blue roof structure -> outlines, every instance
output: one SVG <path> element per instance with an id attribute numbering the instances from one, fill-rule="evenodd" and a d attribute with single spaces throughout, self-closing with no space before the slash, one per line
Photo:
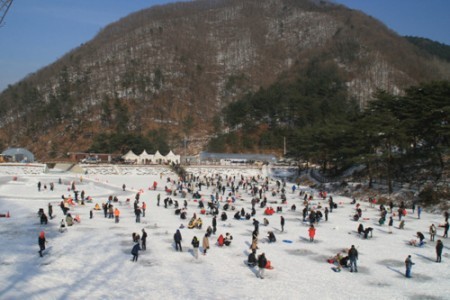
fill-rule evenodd
<path id="1" fill-rule="evenodd" d="M 29 163 L 34 162 L 34 156 L 31 152 L 24 148 L 9 148 L 1 153 L 5 156 L 10 156 L 14 162 L 18 162 Z"/>

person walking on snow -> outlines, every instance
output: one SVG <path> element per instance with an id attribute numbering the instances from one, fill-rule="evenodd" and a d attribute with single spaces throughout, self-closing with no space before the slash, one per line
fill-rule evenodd
<path id="1" fill-rule="evenodd" d="M 145 217 L 146 205 L 146 203 L 144 202 L 142 202 L 142 216 Z"/>
<path id="2" fill-rule="evenodd" d="M 207 232 L 204 236 L 202 244 L 203 250 L 203 254 L 206 255 L 206 253 L 210 246 L 209 245 L 209 240 L 208 236 L 209 236 Z"/>
<path id="3" fill-rule="evenodd" d="M 115 207 L 114 213 L 115 219 L 115 223 L 119 223 L 120 212 L 117 207 L 116 209 Z"/>
<path id="4" fill-rule="evenodd" d="M 199 242 L 196 236 L 194 236 L 191 242 L 191 243 L 193 247 L 193 254 L 196 259 L 198 259 L 198 254 Z"/>
<path id="5" fill-rule="evenodd" d="M 308 230 L 309 234 L 310 242 L 313 242 L 314 240 L 315 235 L 316 231 L 315 227 L 313 226 L 315 225 L 310 225 L 310 228 Z"/>
<path id="6" fill-rule="evenodd" d="M 281 231 L 284 232 L 284 230 L 285 220 L 283 216 L 280 216 Z"/>
<path id="7" fill-rule="evenodd" d="M 443 237 L 448 238 L 449 222 L 447 221 L 444 226 L 444 233 Z"/>
<path id="8" fill-rule="evenodd" d="M 439 262 L 440 263 L 442 258 L 440 257 L 442 256 L 443 244 L 441 240 L 438 240 L 436 246 L 436 251 L 437 257 L 436 262 Z"/>
<path id="9" fill-rule="evenodd" d="M 131 253 L 133 256 L 132 260 L 133 262 L 137 262 L 138 258 L 139 252 L 141 249 L 140 244 L 139 246 L 139 242 L 135 243 L 132 249 Z"/>
<path id="10" fill-rule="evenodd" d="M 412 265 L 416 264 L 414 263 L 413 263 L 411 259 L 411 255 L 408 255 L 408 256 L 405 261 L 405 266 L 406 268 L 405 275 L 407 278 L 411 278 L 411 271 Z"/>
<path id="11" fill-rule="evenodd" d="M 53 220 L 53 208 L 51 203 L 49 203 L 48 206 L 48 214 L 51 220 L 52 218 Z"/>
<path id="12" fill-rule="evenodd" d="M 43 257 L 43 253 L 42 252 L 46 249 L 45 247 L 46 243 L 45 232 L 43 231 L 41 231 L 38 239 L 38 244 L 40 249 L 39 251 L 40 257 Z"/>
<path id="13" fill-rule="evenodd" d="M 215 214 L 212 220 L 212 229 L 213 227 L 212 233 L 215 234 L 217 229 L 217 220 Z"/>
<path id="14" fill-rule="evenodd" d="M 357 268 L 358 252 L 354 245 L 353 244 L 348 252 L 348 255 L 350 263 L 350 272 L 358 272 Z"/>
<path id="15" fill-rule="evenodd" d="M 418 211 L 418 219 L 420 219 L 422 210 L 421 206 L 418 206 L 417 213 Z"/>
<path id="16" fill-rule="evenodd" d="M 436 232 L 436 228 L 434 224 L 432 224 L 429 229 L 430 237 L 430 241 L 434 241 L 435 239 Z"/>
<path id="17" fill-rule="evenodd" d="M 264 271 L 267 264 L 267 260 L 265 256 L 265 253 L 262 253 L 258 258 L 258 262 L 259 272 L 258 277 L 262 279 L 264 278 Z"/>
<path id="18" fill-rule="evenodd" d="M 147 234 L 145 230 L 146 229 L 142 229 L 142 235 L 141 240 L 142 246 L 142 250 L 146 250 L 146 244 Z"/>
<path id="19" fill-rule="evenodd" d="M 181 240 L 182 242 L 182 237 L 180 232 L 178 228 L 176 232 L 174 235 L 174 239 L 176 250 L 177 252 L 179 248 L 180 253 L 181 251 L 182 253 Z"/>

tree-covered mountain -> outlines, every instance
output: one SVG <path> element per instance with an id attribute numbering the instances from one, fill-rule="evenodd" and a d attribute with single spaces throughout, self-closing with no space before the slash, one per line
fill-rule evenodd
<path id="1" fill-rule="evenodd" d="M 261 101 L 265 101 L 264 110 L 273 105 L 276 117 L 268 123 L 280 122 L 288 126 L 296 126 L 314 119 L 327 119 L 325 113 L 331 109 L 353 110 L 365 108 L 379 88 L 395 95 L 401 95 L 406 87 L 430 80 L 450 79 L 450 63 L 428 55 L 378 21 L 360 12 L 325 1 L 291 0 L 200 0 L 153 7 L 130 15 L 106 27 L 92 40 L 71 51 L 52 64 L 28 76 L 18 83 L 9 87 L 0 94 L 0 141 L 3 146 L 21 146 L 30 148 L 39 159 L 64 158 L 69 151 L 106 150 L 119 153 L 131 149 L 138 151 L 145 147 L 160 145 L 177 150 L 182 149 L 185 140 L 190 153 L 195 153 L 202 149 L 211 136 L 222 133 L 224 117 L 221 111 L 229 104 L 264 90 L 273 91 L 273 97 L 261 96 Z M 290 93 L 303 93 L 304 97 L 297 102 L 277 107 L 279 97 L 288 97 Z M 276 86 L 294 80 L 300 81 L 301 90 L 276 90 Z M 276 148 L 278 143 L 268 136 L 264 145 L 265 149 Z M 302 109 L 314 108 L 314 113 L 306 116 L 301 114 Z M 323 78 L 313 76 L 324 71 Z M 137 146 L 135 140 L 145 141 Z"/>
<path id="2" fill-rule="evenodd" d="M 365 165 L 363 178 L 367 178 L 370 187 L 374 179 L 385 181 L 391 193 L 393 182 L 407 182 L 419 189 L 429 183 L 444 183 L 448 189 L 448 173 L 450 169 L 450 81 L 428 83 L 408 88 L 403 95 L 396 95 L 380 90 L 374 95 L 374 99 L 363 110 L 359 110 L 355 104 L 346 100 L 346 90 L 330 66 L 318 66 L 313 64 L 305 71 L 315 70 L 318 74 L 311 74 L 306 81 L 304 75 L 288 83 L 277 83 L 267 89 L 263 89 L 229 105 L 223 111 L 226 126 L 230 130 L 213 138 L 209 143 L 209 150 L 218 152 L 242 150 L 249 152 L 259 149 L 285 148 L 288 156 L 311 165 L 320 165 L 323 173 L 330 176 L 337 176 L 344 170 L 355 165 Z M 268 99 L 276 99 L 276 105 L 268 104 Z"/>
<path id="3" fill-rule="evenodd" d="M 445 44 L 430 40 L 430 39 L 420 37 L 410 36 L 405 36 L 406 39 L 410 42 L 428 53 L 448 62 L 450 62 L 450 46 Z"/>

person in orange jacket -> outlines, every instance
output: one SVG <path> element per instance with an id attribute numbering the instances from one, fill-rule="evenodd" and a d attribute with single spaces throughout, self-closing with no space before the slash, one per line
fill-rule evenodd
<path id="1" fill-rule="evenodd" d="M 312 242 L 314 241 L 314 237 L 316 232 L 316 230 L 314 226 L 315 225 L 311 225 L 309 229 L 308 229 L 310 241 Z"/>
<path id="2" fill-rule="evenodd" d="M 118 208 L 115 208 L 114 213 L 115 219 L 115 223 L 119 223 L 120 210 L 119 212 Z"/>
<path id="3" fill-rule="evenodd" d="M 145 217 L 146 205 L 146 203 L 144 202 L 142 202 L 142 212 L 143 212 L 142 216 Z"/>

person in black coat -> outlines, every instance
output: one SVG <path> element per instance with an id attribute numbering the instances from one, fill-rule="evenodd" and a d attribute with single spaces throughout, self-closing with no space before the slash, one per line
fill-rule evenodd
<path id="1" fill-rule="evenodd" d="M 281 230 L 283 233 L 284 231 L 285 220 L 283 216 L 280 216 L 280 220 Z"/>
<path id="2" fill-rule="evenodd" d="M 44 231 L 41 231 L 38 239 L 38 244 L 40 249 L 39 251 L 40 257 L 43 257 L 43 253 L 42 253 L 45 249 L 46 240 Z"/>
<path id="3" fill-rule="evenodd" d="M 360 223 L 357 230 L 359 235 L 361 235 L 364 231 L 364 227 L 362 223 Z"/>
<path id="4" fill-rule="evenodd" d="M 221 216 L 221 220 L 224 221 L 228 220 L 227 219 L 227 214 L 224 212 L 222 212 Z"/>
<path id="5" fill-rule="evenodd" d="M 196 259 L 198 259 L 198 255 L 199 241 L 196 236 L 194 236 L 191 242 L 191 243 L 193 247 L 193 254 Z"/>
<path id="6" fill-rule="evenodd" d="M 441 240 L 438 240 L 436 246 L 436 251 L 437 257 L 436 262 L 441 262 L 442 257 L 441 259 L 443 248 L 443 244 Z"/>
<path id="7" fill-rule="evenodd" d="M 276 238 L 273 232 L 271 231 L 268 232 L 268 237 L 269 243 L 271 243 L 276 242 Z"/>
<path id="8" fill-rule="evenodd" d="M 46 225 L 48 223 L 48 219 L 46 215 L 44 214 L 46 213 L 42 213 L 40 219 L 40 224 L 42 225 Z"/>
<path id="9" fill-rule="evenodd" d="M 49 203 L 48 206 L 48 214 L 51 220 L 53 217 L 53 208 L 51 203 Z"/>
<path id="10" fill-rule="evenodd" d="M 448 238 L 449 222 L 447 221 L 444 226 L 444 233 L 443 237 Z"/>
<path id="11" fill-rule="evenodd" d="M 259 255 L 258 260 L 259 273 L 258 277 L 262 279 L 264 278 L 264 271 L 267 264 L 267 260 L 265 256 L 265 253 L 261 253 L 263 254 Z"/>
<path id="12" fill-rule="evenodd" d="M 147 234 L 145 230 L 146 229 L 142 229 L 142 235 L 141 239 L 142 245 L 142 250 L 146 250 L 146 240 L 148 235 Z"/>
<path id="13" fill-rule="evenodd" d="M 180 252 L 182 252 L 181 241 L 182 241 L 182 237 L 180 231 L 177 229 L 176 233 L 174 235 L 174 239 L 176 250 L 177 252 L 178 250 L 178 248 Z"/>
<path id="14" fill-rule="evenodd" d="M 217 229 L 217 220 L 215 214 L 212 220 L 212 229 L 213 227 L 212 233 L 215 234 Z"/>
<path id="15" fill-rule="evenodd" d="M 256 252 L 255 250 L 251 252 L 248 257 L 247 265 L 251 267 L 255 267 L 257 263 Z"/>
<path id="16" fill-rule="evenodd" d="M 422 246 L 424 243 L 425 236 L 420 232 L 417 232 L 417 236 L 419 239 L 419 246 Z"/>
<path id="17" fill-rule="evenodd" d="M 253 219 L 254 231 L 258 233 L 259 231 L 259 221 L 258 221 L 255 219 Z"/>
<path id="18" fill-rule="evenodd" d="M 353 244 L 348 252 L 348 255 L 350 263 L 350 272 L 358 272 L 357 269 L 357 265 L 356 261 L 358 260 L 358 252 L 354 245 Z"/>

